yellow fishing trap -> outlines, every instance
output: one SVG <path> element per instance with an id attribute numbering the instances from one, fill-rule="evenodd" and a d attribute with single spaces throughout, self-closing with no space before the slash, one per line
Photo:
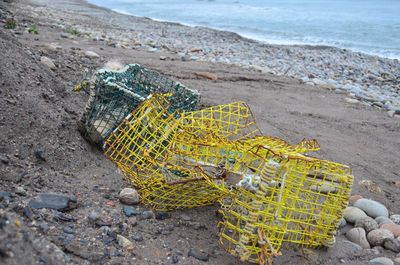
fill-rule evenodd
<path id="1" fill-rule="evenodd" d="M 253 151 L 255 156 L 261 155 L 249 164 L 254 163 L 259 166 L 251 169 L 252 173 L 246 176 L 230 191 L 230 195 L 221 200 L 223 221 L 219 223 L 220 231 L 220 242 L 230 253 L 244 260 L 261 264 L 270 264 L 273 258 L 280 254 L 279 250 L 283 244 L 313 247 L 325 246 L 330 248 L 335 242 L 335 236 L 336 230 L 347 204 L 353 180 L 350 169 L 344 165 L 296 154 L 290 154 L 267 148 L 255 147 Z"/>
<path id="2" fill-rule="evenodd" d="M 197 165 L 181 160 L 176 152 L 180 145 L 176 140 L 178 135 L 184 132 L 182 124 L 177 118 L 177 113 L 169 113 L 169 103 L 164 95 L 154 94 L 127 117 L 111 134 L 106 141 L 104 147 L 107 156 L 116 163 L 126 177 L 131 180 L 134 185 L 138 187 L 143 203 L 159 210 L 169 210 L 179 208 L 188 208 L 212 204 L 223 196 L 226 192 L 210 186 L 201 174 Z"/>
<path id="3" fill-rule="evenodd" d="M 180 208 L 188 208 L 211 204 L 220 200 L 223 219 L 219 224 L 220 232 L 220 241 L 228 252 L 244 260 L 261 264 L 271 263 L 274 257 L 279 255 L 282 246 L 292 244 L 309 247 L 330 246 L 335 242 L 335 232 L 348 200 L 353 179 L 350 169 L 343 165 L 306 156 L 305 154 L 320 149 L 316 140 L 305 140 L 295 145 L 291 145 L 281 139 L 262 135 L 248 106 L 242 102 L 221 105 L 190 112 L 176 112 L 170 109 L 170 104 L 166 96 L 161 94 L 153 94 L 126 117 L 120 125 L 109 135 L 104 144 L 104 149 L 107 156 L 116 163 L 123 173 L 138 189 L 143 203 L 157 210 L 170 210 Z"/>

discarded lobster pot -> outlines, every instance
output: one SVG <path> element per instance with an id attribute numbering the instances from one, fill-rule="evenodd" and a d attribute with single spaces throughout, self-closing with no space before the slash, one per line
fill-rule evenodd
<path id="1" fill-rule="evenodd" d="M 190 208 L 214 203 L 218 199 L 221 203 L 220 242 L 230 253 L 239 257 L 243 260 L 263 264 L 270 263 L 275 256 L 279 255 L 282 246 L 291 244 L 311 247 L 330 246 L 335 243 L 335 233 L 337 226 L 347 204 L 353 179 L 350 169 L 343 165 L 302 155 L 320 148 L 315 140 L 303 141 L 296 145 L 291 145 L 280 139 L 261 135 L 248 107 L 240 102 L 184 113 L 178 115 L 168 114 L 168 102 L 163 95 L 153 95 L 126 119 L 108 138 L 105 146 L 106 154 L 118 165 L 128 179 L 139 188 L 142 200 L 147 205 L 159 210 L 170 210 L 178 208 Z"/>
<path id="2" fill-rule="evenodd" d="M 94 75 L 94 83 L 90 91 L 90 96 L 80 121 L 79 128 L 84 137 L 90 141 L 97 144 L 101 144 L 116 127 L 120 124 L 122 120 L 152 93 L 171 93 L 169 100 L 171 104 L 169 111 L 173 111 L 177 109 L 188 110 L 192 110 L 196 109 L 200 100 L 200 94 L 195 90 L 190 89 L 178 82 L 172 80 L 155 71 L 147 69 L 137 64 L 130 64 L 118 71 L 104 69 L 98 70 Z"/>
<path id="3" fill-rule="evenodd" d="M 228 156 L 223 146 L 212 148 L 219 142 L 219 138 L 211 137 L 219 135 L 238 139 L 259 132 L 248 106 L 240 102 L 213 107 L 198 111 L 178 113 L 170 113 L 168 101 L 164 95 L 154 94 L 134 111 L 110 134 L 104 145 L 105 154 L 116 163 L 127 178 L 138 188 L 144 203 L 158 210 L 168 210 L 180 208 L 189 208 L 212 204 L 226 195 L 226 191 L 221 191 L 218 185 L 223 185 L 223 179 L 217 176 L 212 179 L 218 184 L 213 188 L 203 176 L 201 167 L 209 164 L 211 168 L 218 169 L 218 162 Z M 188 156 L 184 156 L 187 151 L 200 156 L 202 161 L 198 160 L 194 161 Z"/>
<path id="4" fill-rule="evenodd" d="M 120 71 L 99 70 L 96 74 L 96 80 L 81 123 L 81 129 L 90 141 L 102 144 L 105 153 L 119 168 L 127 179 L 138 188 L 143 203 L 157 210 L 169 210 L 202 206 L 220 201 L 222 220 L 218 225 L 220 229 L 220 242 L 225 249 L 242 260 L 262 264 L 270 264 L 284 246 L 294 245 L 307 247 L 332 246 L 335 242 L 336 229 L 346 207 L 353 180 L 351 170 L 346 166 L 336 163 L 311 157 L 307 153 L 320 149 L 316 140 L 304 140 L 298 144 L 291 145 L 281 139 L 263 135 L 258 127 L 249 107 L 243 101 L 196 110 L 200 97 L 198 93 L 138 65 L 129 65 Z M 155 92 L 169 92 L 164 94 Z"/>
<path id="5" fill-rule="evenodd" d="M 311 247 L 328 246 L 334 246 L 336 229 L 347 205 L 353 180 L 350 169 L 343 165 L 298 154 L 289 154 L 276 149 L 253 146 L 254 154 L 260 157 L 247 162 L 248 166 L 252 164 L 261 165 L 255 169 L 250 177 L 239 182 L 235 189 L 230 189 L 230 194 L 221 201 L 221 212 L 224 220 L 219 223 L 220 231 L 220 242 L 230 253 L 244 260 L 261 264 L 271 264 L 274 257 L 280 255 L 280 247 L 292 245 Z"/>

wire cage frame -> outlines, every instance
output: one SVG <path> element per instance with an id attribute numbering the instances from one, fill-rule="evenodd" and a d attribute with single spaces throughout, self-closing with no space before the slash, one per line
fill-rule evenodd
<path id="1" fill-rule="evenodd" d="M 189 111 L 197 109 L 200 99 L 200 95 L 196 90 L 190 89 L 178 82 L 174 81 L 158 72 L 146 68 L 137 64 L 130 64 L 119 70 L 115 70 L 101 69 L 94 73 L 94 83 L 91 87 L 89 98 L 84 111 L 79 122 L 79 126 L 80 130 L 86 139 L 97 144 L 101 144 L 116 127 L 120 124 L 122 120 L 152 93 L 171 93 L 169 100 L 171 104 L 170 109 L 171 112 L 180 109 Z"/>
<path id="2" fill-rule="evenodd" d="M 247 105 L 240 102 L 211 107 L 200 111 L 182 112 L 171 112 L 169 102 L 165 95 L 154 94 L 142 103 L 135 111 L 131 112 L 106 140 L 104 146 L 105 154 L 116 163 L 126 177 L 138 188 L 143 203 L 157 210 L 171 210 L 179 208 L 190 208 L 211 204 L 218 200 L 221 204 L 220 211 L 224 219 L 218 224 L 220 230 L 220 241 L 227 251 L 243 260 L 261 264 L 271 263 L 274 257 L 278 256 L 283 246 L 295 245 L 303 247 L 330 246 L 335 243 L 335 231 L 346 206 L 350 193 L 353 180 L 351 169 L 344 165 L 307 156 L 303 153 L 315 151 L 320 148 L 316 140 L 304 140 L 293 146 L 281 139 L 262 135 Z"/>
<path id="3" fill-rule="evenodd" d="M 104 145 L 105 154 L 116 163 L 126 177 L 138 188 L 143 203 L 157 210 L 169 210 L 179 208 L 189 208 L 212 204 L 224 196 L 224 192 L 210 186 L 200 173 L 196 165 L 188 163 L 178 163 L 177 154 L 174 153 L 176 134 L 182 130 L 181 124 L 177 118 L 179 114 L 169 112 L 169 102 L 164 95 L 154 94 L 141 104 L 138 108 L 125 118 L 123 122 L 108 137 Z"/>
<path id="4" fill-rule="evenodd" d="M 224 218 L 218 225 L 220 229 L 220 241 L 229 253 L 251 262 L 262 264 L 268 264 L 272 263 L 273 258 L 279 255 L 282 246 L 296 245 L 302 247 L 309 247 L 332 246 L 335 242 L 335 233 L 349 198 L 353 179 L 351 171 L 348 167 L 337 163 L 310 157 L 297 153 L 288 154 L 285 150 L 275 150 L 258 146 L 253 146 L 253 153 L 264 161 L 260 170 L 256 172 L 258 176 L 246 181 L 246 185 L 238 185 L 231 191 L 230 195 L 221 200 L 221 212 Z M 250 183 L 256 179 L 256 185 Z"/>

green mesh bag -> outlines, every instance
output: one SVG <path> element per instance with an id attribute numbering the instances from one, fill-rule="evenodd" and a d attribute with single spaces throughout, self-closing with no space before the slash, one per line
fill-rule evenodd
<path id="1" fill-rule="evenodd" d="M 156 93 L 169 93 L 172 95 L 168 99 L 171 103 L 169 110 L 171 113 L 177 110 L 191 111 L 196 109 L 200 100 L 200 94 L 195 90 L 190 89 L 178 82 L 174 81 L 155 71 L 147 69 L 137 64 L 131 64 L 118 71 L 104 69 L 98 70 L 94 75 L 94 85 L 91 87 L 89 99 L 79 123 L 79 128 L 85 138 L 94 143 L 101 144 L 108 136 L 120 123 L 131 112 L 151 94 Z"/>

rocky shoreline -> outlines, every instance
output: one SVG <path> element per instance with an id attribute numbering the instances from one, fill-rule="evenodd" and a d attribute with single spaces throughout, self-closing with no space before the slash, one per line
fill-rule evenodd
<path id="1" fill-rule="evenodd" d="M 387 110 L 390 116 L 400 113 L 400 62 L 396 59 L 388 59 L 338 48 L 323 46 L 301 46 L 271 45 L 242 37 L 235 33 L 220 31 L 202 27 L 191 27 L 169 22 L 160 22 L 145 18 L 123 15 L 103 8 L 99 8 L 82 1 L 54 1 L 52 8 L 40 6 L 40 1 L 35 1 L 38 6 L 30 6 L 23 11 L 32 16 L 44 16 L 49 19 L 53 26 L 63 29 L 73 29 L 88 35 L 92 40 L 104 42 L 108 45 L 126 49 L 139 49 L 154 52 L 165 52 L 176 54 L 183 60 L 218 62 L 252 68 L 268 73 L 296 78 L 305 84 L 335 90 L 349 92 L 349 96 L 354 102 L 361 101 L 366 104 Z M 105 21 L 104 26 L 96 25 L 99 21 Z M 114 28 L 110 31 L 107 24 L 112 24 Z M 65 16 L 66 12 L 74 16 Z"/>

